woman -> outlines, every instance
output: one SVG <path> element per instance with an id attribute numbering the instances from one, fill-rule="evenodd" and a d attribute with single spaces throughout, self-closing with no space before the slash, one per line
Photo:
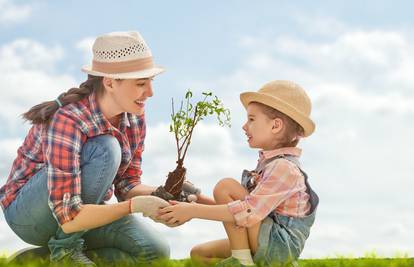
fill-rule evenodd
<path id="1" fill-rule="evenodd" d="M 144 105 L 147 99 L 153 95 L 152 84 L 153 77 L 163 72 L 163 68 L 153 65 L 151 50 L 138 32 L 116 32 L 103 35 L 97 38 L 93 46 L 93 63 L 82 70 L 88 74 L 88 79 L 77 88 L 73 88 L 62 94 L 55 100 L 36 105 L 22 116 L 33 124 L 18 152 L 6 184 L 0 189 L 0 201 L 7 222 L 13 231 L 26 242 L 35 245 L 49 247 L 51 261 L 69 260 L 76 264 L 96 266 L 84 253 L 86 249 L 107 260 L 123 259 L 133 262 L 146 261 L 169 256 L 169 247 L 157 238 L 153 230 L 148 229 L 135 217 L 129 214 L 133 212 L 142 212 L 147 216 L 154 217 L 159 207 L 170 205 L 162 199 L 150 195 L 156 188 L 141 184 L 141 155 L 144 147 L 145 129 Z M 102 205 L 105 200 L 109 200 L 114 191 L 119 203 Z"/>

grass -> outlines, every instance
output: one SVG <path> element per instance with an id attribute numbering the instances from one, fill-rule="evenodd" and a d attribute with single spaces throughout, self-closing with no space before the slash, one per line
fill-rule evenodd
<path id="1" fill-rule="evenodd" d="M 312 259 L 307 259 L 299 260 L 299 266 L 302 267 L 414 267 L 414 258 L 378 258 L 374 257 L 368 258 L 355 258 L 351 259 L 347 258 Z M 213 265 L 208 265 L 197 262 L 194 262 L 189 259 L 185 259 L 181 260 L 162 260 L 154 262 L 151 266 L 158 267 L 200 267 L 215 266 Z M 12 267 L 17 266 L 24 266 L 33 267 L 48 266 L 49 262 L 44 260 L 37 260 L 29 259 L 19 264 L 7 264 L 5 257 L 0 258 L 0 266 L 8 266 Z M 134 265 L 119 263 L 115 265 L 113 264 L 106 264 L 101 262 L 97 262 L 98 266 L 106 267 L 107 266 L 118 266 L 122 267 L 137 266 L 148 266 L 148 263 L 140 265 Z M 68 264 L 59 264 L 60 267 L 71 266 Z"/>

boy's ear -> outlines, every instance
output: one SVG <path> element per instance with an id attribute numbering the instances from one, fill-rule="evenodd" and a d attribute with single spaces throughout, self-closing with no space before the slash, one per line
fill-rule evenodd
<path id="1" fill-rule="evenodd" d="M 276 118 L 273 120 L 272 133 L 276 134 L 280 132 L 282 130 L 283 126 L 283 122 L 280 118 Z"/>
<path id="2" fill-rule="evenodd" d="M 110 78 L 104 77 L 102 83 L 103 81 L 103 85 L 106 91 L 110 92 L 114 91 L 113 90 L 114 79 Z"/>

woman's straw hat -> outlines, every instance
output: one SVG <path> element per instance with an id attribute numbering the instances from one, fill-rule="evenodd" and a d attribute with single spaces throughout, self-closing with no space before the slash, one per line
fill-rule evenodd
<path id="1" fill-rule="evenodd" d="M 97 37 L 93 45 L 93 56 L 92 65 L 83 67 L 82 71 L 95 76 L 101 76 L 118 79 L 129 79 L 148 78 L 157 75 L 165 70 L 161 67 L 154 65 L 151 51 L 140 34 L 134 31 L 130 32 L 113 32 Z"/>
<path id="2" fill-rule="evenodd" d="M 258 102 L 271 107 L 285 114 L 302 126 L 304 130 L 304 137 L 311 135 L 315 129 L 315 123 L 310 119 L 311 107 L 311 103 L 310 99 L 304 90 L 298 85 L 290 81 L 276 80 L 277 81 L 272 81 L 266 84 L 257 92 L 246 92 L 241 94 L 240 97 L 241 101 L 246 109 L 250 102 Z"/>

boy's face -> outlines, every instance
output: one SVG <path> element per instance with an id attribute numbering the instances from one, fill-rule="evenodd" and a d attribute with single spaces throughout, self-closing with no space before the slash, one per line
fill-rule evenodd
<path id="1" fill-rule="evenodd" d="M 274 147 L 274 137 L 275 139 L 274 130 L 274 121 L 262 112 L 260 106 L 254 103 L 250 103 L 247 108 L 247 122 L 243 125 L 243 129 L 248 138 L 248 143 L 251 148 L 258 148 L 266 150 L 272 150 Z"/>

